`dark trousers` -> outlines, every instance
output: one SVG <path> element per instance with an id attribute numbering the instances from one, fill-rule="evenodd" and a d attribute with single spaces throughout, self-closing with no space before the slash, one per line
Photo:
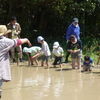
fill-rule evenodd
<path id="1" fill-rule="evenodd" d="M 70 52 L 67 52 L 65 60 L 67 63 L 68 59 L 68 58 L 70 54 Z"/>
<path id="2" fill-rule="evenodd" d="M 55 57 L 55 59 L 53 65 L 57 65 L 58 60 L 60 65 L 61 64 L 62 64 L 63 57 Z"/>

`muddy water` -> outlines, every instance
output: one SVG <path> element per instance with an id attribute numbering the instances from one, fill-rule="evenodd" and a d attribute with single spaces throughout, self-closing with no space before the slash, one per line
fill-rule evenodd
<path id="1" fill-rule="evenodd" d="M 100 100 L 100 69 L 98 68 L 94 68 L 92 73 L 84 72 L 86 73 L 80 73 L 79 70 L 71 70 L 71 66 L 69 65 L 64 65 L 63 69 L 61 72 L 59 66 L 56 67 L 58 68 L 53 68 L 53 66 L 52 65 L 50 69 L 46 69 L 45 67 L 40 67 L 32 66 L 28 67 L 25 63 L 22 63 L 18 65 L 20 66 L 16 66 L 16 64 L 13 64 L 11 65 L 12 81 L 7 83 L 3 83 L 3 85 L 2 90 L 3 88 L 2 96 L 2 100 Z"/>

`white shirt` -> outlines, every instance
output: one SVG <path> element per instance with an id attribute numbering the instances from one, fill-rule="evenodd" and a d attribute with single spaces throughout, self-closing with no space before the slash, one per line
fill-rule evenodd
<path id="1" fill-rule="evenodd" d="M 50 56 L 51 55 L 49 47 L 46 41 L 43 41 L 42 45 L 42 49 L 41 52 L 43 52 L 45 56 Z"/>
<path id="2" fill-rule="evenodd" d="M 53 49 L 52 53 L 56 56 L 59 57 L 59 56 L 63 56 L 64 54 L 63 48 L 62 47 L 58 47 L 58 49 Z"/>
<path id="3" fill-rule="evenodd" d="M 12 39 L 18 39 L 18 36 L 15 34 L 19 32 L 17 32 L 18 23 L 15 23 L 15 25 L 13 25 L 12 34 Z"/>

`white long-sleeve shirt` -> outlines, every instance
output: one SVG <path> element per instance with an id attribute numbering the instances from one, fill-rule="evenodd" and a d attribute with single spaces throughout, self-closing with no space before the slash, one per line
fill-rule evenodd
<path id="1" fill-rule="evenodd" d="M 43 52 L 45 56 L 50 56 L 51 54 L 49 47 L 46 41 L 43 41 L 42 45 L 42 49 L 41 52 Z"/>

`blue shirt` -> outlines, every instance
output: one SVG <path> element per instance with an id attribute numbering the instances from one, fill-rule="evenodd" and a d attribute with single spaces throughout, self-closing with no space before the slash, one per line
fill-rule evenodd
<path id="1" fill-rule="evenodd" d="M 71 35 L 75 35 L 77 39 L 80 39 L 80 28 L 78 24 L 78 26 L 74 26 L 73 23 L 68 27 L 66 34 L 66 40 L 68 40 L 69 39 Z"/>
<path id="2" fill-rule="evenodd" d="M 90 58 L 90 60 L 87 64 L 85 60 L 83 63 L 83 65 L 89 65 L 93 63 L 93 59 Z"/>

